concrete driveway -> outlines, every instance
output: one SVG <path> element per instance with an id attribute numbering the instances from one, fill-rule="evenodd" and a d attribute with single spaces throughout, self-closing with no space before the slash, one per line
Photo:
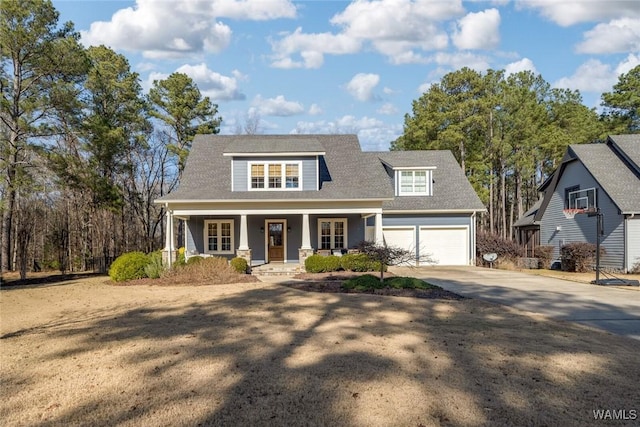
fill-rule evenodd
<path id="1" fill-rule="evenodd" d="M 422 267 L 418 268 L 396 268 L 392 270 L 398 274 L 404 274 L 414 276 L 464 296 L 481 299 L 548 316 L 552 318 L 571 321 L 599 328 L 617 334 L 640 340 L 640 289 L 593 285 L 511 271 L 473 267 Z"/>

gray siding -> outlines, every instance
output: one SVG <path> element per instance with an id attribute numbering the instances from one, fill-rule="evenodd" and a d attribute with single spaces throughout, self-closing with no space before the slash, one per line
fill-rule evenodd
<path id="1" fill-rule="evenodd" d="M 627 269 L 628 271 L 632 270 L 635 264 L 640 262 L 640 218 L 636 217 L 632 218 L 627 218 L 626 222 L 627 242 Z"/>
<path id="2" fill-rule="evenodd" d="M 318 177 L 317 164 L 315 155 L 300 158 L 282 157 L 250 157 L 234 158 L 232 161 L 233 191 L 248 191 L 248 163 L 255 161 L 300 161 L 302 164 L 301 178 L 302 176 L 302 190 L 316 190 Z"/>
<path id="3" fill-rule="evenodd" d="M 562 245 L 573 242 L 585 242 L 596 243 L 596 218 L 583 214 L 576 215 L 573 219 L 565 219 L 563 212 L 564 206 L 565 188 L 577 185 L 582 189 L 597 187 L 597 204 L 604 216 L 604 235 L 601 241 L 602 246 L 606 252 L 601 259 L 601 266 L 607 268 L 618 270 L 624 270 L 624 221 L 617 208 L 606 193 L 599 187 L 597 183 L 580 162 L 575 161 L 567 165 L 559 181 L 556 189 L 542 217 L 540 229 L 540 244 L 554 246 L 554 258 L 559 258 L 559 250 Z"/>

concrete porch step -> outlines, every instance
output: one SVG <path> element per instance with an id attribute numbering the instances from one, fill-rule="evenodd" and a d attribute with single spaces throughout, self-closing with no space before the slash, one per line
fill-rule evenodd
<path id="1" fill-rule="evenodd" d="M 295 263 L 272 263 L 251 267 L 251 274 L 257 276 L 293 276 L 299 273 L 304 272 L 304 266 L 300 264 Z"/>

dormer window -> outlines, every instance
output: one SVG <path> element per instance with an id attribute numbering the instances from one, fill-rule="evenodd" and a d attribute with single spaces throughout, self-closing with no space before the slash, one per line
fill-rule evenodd
<path id="1" fill-rule="evenodd" d="M 403 170 L 396 171 L 396 180 L 397 184 L 396 189 L 398 195 L 403 196 L 427 196 L 432 194 L 432 185 L 431 170 L 422 169 L 418 170 L 409 169 Z"/>
<path id="2" fill-rule="evenodd" d="M 249 167 L 250 175 L 250 184 L 249 188 L 252 190 L 298 190 L 301 188 L 300 183 L 301 162 L 251 162 Z"/>

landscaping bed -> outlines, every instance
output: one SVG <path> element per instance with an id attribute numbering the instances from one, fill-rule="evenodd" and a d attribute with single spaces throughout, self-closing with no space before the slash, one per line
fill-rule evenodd
<path id="1" fill-rule="evenodd" d="M 283 285 L 296 289 L 312 292 L 331 293 L 361 293 L 378 295 L 434 299 L 459 300 L 465 298 L 457 294 L 448 291 L 436 286 L 432 286 L 427 289 L 405 288 L 395 288 L 387 286 L 376 289 L 360 289 L 348 288 L 344 286 L 344 282 L 362 276 L 371 274 L 371 272 L 351 272 L 342 271 L 338 272 L 318 273 L 301 273 L 293 277 L 302 281 L 285 281 Z M 391 278 L 395 277 L 394 273 L 386 272 L 384 278 Z"/>

